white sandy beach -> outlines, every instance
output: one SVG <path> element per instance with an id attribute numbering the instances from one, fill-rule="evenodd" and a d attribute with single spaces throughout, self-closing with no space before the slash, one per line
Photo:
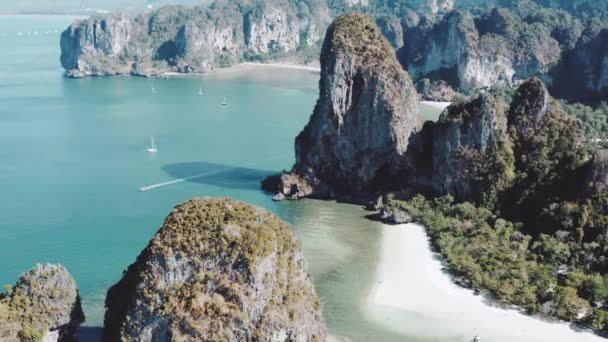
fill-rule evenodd
<path id="1" fill-rule="evenodd" d="M 442 110 L 442 111 L 450 105 L 451 105 L 451 102 L 447 102 L 429 101 L 421 101 L 422 104 L 430 106 L 434 108 Z"/>
<path id="2" fill-rule="evenodd" d="M 320 66 L 308 65 L 299 64 L 281 63 L 280 62 L 274 63 L 259 63 L 245 62 L 238 65 L 245 66 L 262 67 L 279 68 L 283 68 L 300 70 L 304 70 L 316 72 L 320 72 Z"/>
<path id="3" fill-rule="evenodd" d="M 244 62 L 233 66 L 222 68 L 217 68 L 200 73 L 190 73 L 168 72 L 162 74 L 162 77 L 172 77 L 181 78 L 196 77 L 221 73 L 229 73 L 242 72 L 250 70 L 266 68 L 267 69 L 287 69 L 313 72 L 317 73 L 320 72 L 320 67 L 312 65 L 308 65 L 288 63 L 281 62 L 265 63 Z"/>
<path id="4" fill-rule="evenodd" d="M 472 291 L 456 286 L 442 269 L 442 264 L 431 251 L 424 228 L 415 224 L 394 226 L 385 226 L 383 230 L 381 259 L 377 272 L 377 279 L 367 300 L 368 313 L 373 321 L 408 336 L 427 339 L 431 341 L 469 341 L 478 334 L 483 342 L 529 342 L 536 341 L 571 342 L 606 341 L 592 333 L 575 331 L 566 323 L 550 322 L 524 315 L 515 310 L 506 310 L 486 304 L 483 297 L 475 295 Z"/>

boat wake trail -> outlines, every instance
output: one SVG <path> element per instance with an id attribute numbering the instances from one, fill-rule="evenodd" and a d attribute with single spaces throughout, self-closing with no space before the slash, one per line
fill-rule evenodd
<path id="1" fill-rule="evenodd" d="M 153 184 L 151 185 L 140 187 L 138 190 L 142 192 L 167 186 L 187 181 L 207 176 L 210 176 L 219 173 L 219 171 L 213 171 L 215 172 L 210 172 L 198 174 L 183 178 L 165 182 Z"/>

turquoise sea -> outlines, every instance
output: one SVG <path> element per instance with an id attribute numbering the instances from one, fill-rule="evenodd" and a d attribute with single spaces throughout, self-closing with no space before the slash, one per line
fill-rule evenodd
<path id="1" fill-rule="evenodd" d="M 39 262 L 62 263 L 71 271 L 79 286 L 89 327 L 101 326 L 103 319 L 103 303 L 107 289 L 115 283 L 160 226 L 164 218 L 176 203 L 197 196 L 220 196 L 236 198 L 271 210 L 293 225 L 301 240 L 324 305 L 324 313 L 331 333 L 357 341 L 403 339 L 365 320 L 362 304 L 371 285 L 379 253 L 380 235 L 379 225 L 362 218 L 366 213 L 356 206 L 307 200 L 298 202 L 273 203 L 269 195 L 259 191 L 259 183 L 265 176 L 293 165 L 293 140 L 308 120 L 317 96 L 318 74 L 314 72 L 261 68 L 241 72 L 225 71 L 194 78 L 148 79 L 133 77 L 65 79 L 59 63 L 59 34 L 74 18 L 65 16 L 0 16 L 0 101 L 0 284 L 12 284 L 20 274 Z M 152 135 L 160 149 L 154 155 L 145 151 Z M 165 182 L 173 183 L 142 192 L 138 188 Z M 229 106 L 220 105 L 225 95 Z M 203 96 L 196 95 L 200 87 L 204 92 Z M 194 175 L 202 175 L 195 179 L 185 179 Z"/>

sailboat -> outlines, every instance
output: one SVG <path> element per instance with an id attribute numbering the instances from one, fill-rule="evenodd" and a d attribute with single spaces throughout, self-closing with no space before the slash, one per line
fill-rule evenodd
<path id="1" fill-rule="evenodd" d="M 156 94 L 156 90 L 153 86 L 151 89 L 152 94 Z"/>
<path id="2" fill-rule="evenodd" d="M 201 96 L 203 95 L 203 90 L 204 89 L 200 88 L 199 89 L 198 95 Z"/>
<path id="3" fill-rule="evenodd" d="M 150 146 L 145 150 L 150 153 L 154 153 L 157 152 L 157 148 L 154 142 L 154 138 L 152 136 L 151 138 L 151 142 Z"/>
<path id="4" fill-rule="evenodd" d="M 226 102 L 226 97 L 224 96 L 222 104 L 224 106 L 228 105 L 227 100 Z"/>

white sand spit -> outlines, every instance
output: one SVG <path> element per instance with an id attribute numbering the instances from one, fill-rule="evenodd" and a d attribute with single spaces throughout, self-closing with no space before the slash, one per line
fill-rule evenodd
<path id="1" fill-rule="evenodd" d="M 607 341 L 589 332 L 575 331 L 569 324 L 560 322 L 551 322 L 528 316 L 515 310 L 504 309 L 494 306 L 482 296 L 477 296 L 471 291 L 455 285 L 443 269 L 439 258 L 431 252 L 427 236 L 423 227 L 415 224 L 394 226 L 385 226 L 383 230 L 381 259 L 377 272 L 377 278 L 367 303 L 370 317 L 373 321 L 405 335 L 421 338 L 427 338 L 431 341 L 469 341 L 478 334 L 483 342 L 535 342 L 539 341 L 570 342 Z"/>

